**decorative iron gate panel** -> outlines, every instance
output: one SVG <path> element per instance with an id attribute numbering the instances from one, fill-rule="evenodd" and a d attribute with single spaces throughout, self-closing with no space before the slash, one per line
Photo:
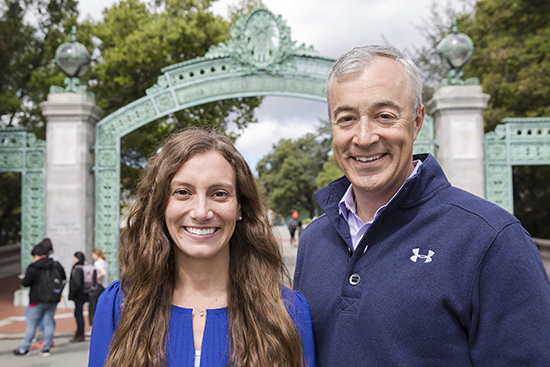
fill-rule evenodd
<path id="1" fill-rule="evenodd" d="M 25 270 L 31 262 L 30 254 L 32 247 L 41 241 L 46 235 L 46 141 L 37 139 L 35 135 L 20 128 L 6 128 L 0 130 L 0 172 L 21 172 L 22 200 L 21 207 L 22 211 L 21 218 L 21 268 Z"/>
<path id="2" fill-rule="evenodd" d="M 491 132 L 485 133 L 485 167 L 487 200 L 497 204 L 512 213 L 514 212 L 512 167 L 523 165 L 550 165 L 550 118 L 546 117 L 538 118 L 506 118 Z"/>

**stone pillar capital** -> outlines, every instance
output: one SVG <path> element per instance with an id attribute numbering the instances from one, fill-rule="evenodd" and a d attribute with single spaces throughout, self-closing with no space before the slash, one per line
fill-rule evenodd
<path id="1" fill-rule="evenodd" d="M 82 93 L 49 93 L 46 101 L 40 104 L 42 111 L 48 122 L 61 123 L 69 123 L 82 122 L 94 125 L 99 121 L 104 111 L 97 106 L 95 100 L 87 95 Z"/>

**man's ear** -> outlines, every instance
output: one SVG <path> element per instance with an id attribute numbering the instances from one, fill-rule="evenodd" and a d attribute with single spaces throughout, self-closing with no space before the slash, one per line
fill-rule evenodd
<path id="1" fill-rule="evenodd" d="M 425 106 L 421 105 L 417 114 L 414 120 L 414 140 L 412 141 L 415 141 L 423 125 L 423 123 L 425 115 Z"/>

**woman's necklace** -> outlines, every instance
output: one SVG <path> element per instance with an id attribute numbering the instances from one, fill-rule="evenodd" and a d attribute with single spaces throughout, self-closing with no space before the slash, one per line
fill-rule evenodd
<path id="1" fill-rule="evenodd" d="M 200 316 L 203 317 L 206 310 L 207 309 L 208 309 L 217 298 L 227 287 L 229 283 L 229 281 L 226 285 L 213 299 L 206 307 L 204 310 L 201 310 L 193 306 L 189 300 L 187 300 L 179 290 L 177 287 L 175 287 L 180 296 L 195 310 L 198 311 Z"/>

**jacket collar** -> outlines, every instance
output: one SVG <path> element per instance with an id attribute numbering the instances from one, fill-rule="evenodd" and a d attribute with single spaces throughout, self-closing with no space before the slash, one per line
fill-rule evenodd
<path id="1" fill-rule="evenodd" d="M 419 168 L 418 173 L 412 178 L 406 182 L 402 189 L 386 209 L 385 212 L 396 210 L 401 207 L 411 207 L 419 204 L 429 199 L 442 189 L 450 185 L 436 159 L 430 154 L 422 154 L 413 156 L 413 159 L 420 159 L 423 163 Z M 335 228 L 347 243 L 351 244 L 351 238 L 348 224 L 340 213 L 339 202 L 351 183 L 344 175 L 318 191 L 314 195 L 320 207 L 325 213 Z"/>

